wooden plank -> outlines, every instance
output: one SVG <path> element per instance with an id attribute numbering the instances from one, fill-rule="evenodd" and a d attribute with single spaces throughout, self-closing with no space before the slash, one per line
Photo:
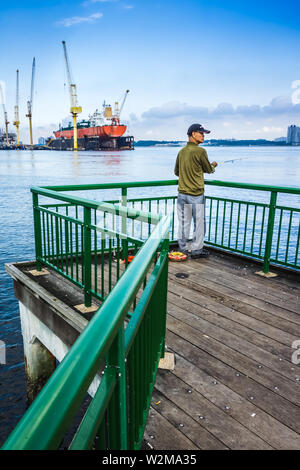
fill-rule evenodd
<path id="1" fill-rule="evenodd" d="M 227 413 L 247 428 L 273 447 L 277 449 L 293 449 L 295 450 L 300 448 L 300 436 L 295 432 L 275 419 L 270 415 L 256 406 L 253 401 L 249 401 L 220 382 L 214 385 L 214 378 L 208 373 L 195 366 L 180 356 L 176 355 L 176 369 L 173 373 L 191 387 L 190 401 L 193 400 L 194 389 L 223 411 L 227 407 Z"/>
<path id="2" fill-rule="evenodd" d="M 204 285 L 211 289 L 215 290 L 231 298 L 235 298 L 241 301 L 246 302 L 251 305 L 282 317 L 286 318 L 287 316 L 293 319 L 293 321 L 299 324 L 300 322 L 300 309 L 298 305 L 295 309 L 289 308 L 289 303 L 282 303 L 280 302 L 272 296 L 265 294 L 250 290 L 244 291 L 246 290 L 237 283 L 233 282 L 225 278 L 218 277 L 211 275 L 207 271 L 203 271 L 190 267 L 188 263 L 182 263 L 182 272 L 185 272 L 189 274 L 189 281 L 197 283 L 203 286 Z M 169 276 L 172 278 L 177 271 L 173 264 L 169 270 Z"/>
<path id="3" fill-rule="evenodd" d="M 290 346 L 295 339 L 300 337 L 299 326 L 286 320 L 280 319 L 253 307 L 250 307 L 242 303 L 239 304 L 219 301 L 216 292 L 213 299 L 210 295 L 210 290 L 205 296 L 205 293 L 196 292 L 181 283 L 179 287 L 175 282 L 169 281 L 168 288 L 169 294 L 174 303 L 174 295 L 180 298 L 175 300 L 177 304 L 179 299 L 185 309 L 189 310 L 188 300 L 194 304 L 192 308 L 197 309 L 197 305 L 203 309 L 207 309 L 207 315 L 209 316 L 211 311 L 247 327 L 255 332 L 259 332 L 285 345 Z"/>
<path id="4" fill-rule="evenodd" d="M 261 269 L 261 264 L 250 261 L 252 260 L 242 259 L 234 255 L 235 254 L 217 252 L 212 249 L 209 257 L 202 261 L 204 265 L 211 265 L 224 266 L 227 272 L 234 272 L 240 276 L 246 275 L 255 280 L 258 277 L 255 273 Z M 278 276 L 272 279 L 260 278 L 261 285 L 271 285 L 283 290 L 283 291 L 296 292 L 298 296 L 300 294 L 299 281 L 300 273 L 296 271 L 292 272 L 287 270 L 285 271 L 272 267 L 271 270 L 276 272 Z"/>
<path id="5" fill-rule="evenodd" d="M 168 296 L 168 311 L 178 306 L 191 314 L 208 321 L 213 324 L 231 332 L 266 350 L 290 361 L 291 359 L 291 341 L 288 347 L 277 340 L 269 337 L 272 336 L 281 338 L 281 330 L 278 330 L 262 323 L 262 329 L 264 334 L 261 333 L 258 326 L 256 330 L 247 327 L 242 324 L 235 321 L 237 316 L 243 315 L 229 309 L 229 313 L 225 312 L 224 317 L 222 310 L 222 315 L 211 310 L 204 308 L 200 305 L 188 300 L 181 298 L 169 291 Z M 272 330 L 270 336 L 269 329 Z M 272 333 L 274 329 L 276 333 Z M 227 310 L 224 306 L 223 308 Z"/>
<path id="6" fill-rule="evenodd" d="M 189 386 L 183 381 L 177 377 L 170 371 L 160 371 L 157 375 L 156 383 L 155 387 L 173 403 L 194 419 L 199 419 L 200 415 L 206 418 L 201 421 L 201 425 L 222 442 L 231 449 L 272 449 L 272 447 L 242 425 L 230 416 L 226 409 L 221 410 L 195 390 L 193 392 L 193 399 L 191 400 L 188 392 Z"/>
<path id="7" fill-rule="evenodd" d="M 144 435 L 144 439 L 154 450 L 196 450 L 197 446 L 180 431 L 173 426 L 165 417 L 160 414 L 152 407 L 150 407 L 145 431 Z"/>
<path id="8" fill-rule="evenodd" d="M 185 358 L 191 363 L 215 378 L 215 381 L 220 381 L 258 407 L 265 411 L 284 424 L 298 433 L 300 433 L 300 410 L 299 406 L 292 403 L 267 388 L 251 377 L 231 365 L 225 364 L 226 357 L 209 354 L 204 348 L 194 345 L 175 333 L 168 330 L 166 339 L 168 348 Z"/>
<path id="9" fill-rule="evenodd" d="M 287 320 L 300 326 L 300 315 L 277 306 L 268 304 L 268 303 L 234 290 L 225 286 L 206 280 L 202 280 L 197 279 L 197 276 L 190 275 L 189 279 L 180 279 L 175 276 L 175 272 L 169 271 L 169 280 L 172 280 L 178 284 L 188 287 L 193 290 L 205 295 L 208 295 L 217 300 L 233 308 L 238 309 L 245 308 L 241 311 L 255 311 L 259 310 L 268 314 L 273 320 L 268 322 L 274 325 L 274 319 L 279 318 L 285 321 Z M 181 268 L 181 272 L 189 273 L 186 268 Z"/>
<path id="10" fill-rule="evenodd" d="M 219 327 L 178 307 L 175 305 L 169 305 L 168 311 L 169 315 L 192 327 L 196 330 L 218 341 L 236 351 L 240 352 L 245 355 L 277 372 L 277 373 L 294 381 L 295 379 L 295 373 L 291 370 L 290 361 L 280 358 L 243 338 Z"/>
<path id="11" fill-rule="evenodd" d="M 152 407 L 169 421 L 175 428 L 179 430 L 201 450 L 220 450 L 229 449 L 204 428 L 201 425 L 201 420 L 192 418 L 174 404 L 164 395 L 157 390 L 155 388 L 152 397 Z"/>
<path id="12" fill-rule="evenodd" d="M 290 380 L 265 366 L 258 368 L 261 364 L 238 351 L 231 348 L 225 345 L 211 337 L 207 337 L 207 335 L 201 334 L 192 327 L 173 318 L 172 316 L 168 315 L 167 320 L 167 328 L 191 343 L 199 347 L 217 358 L 222 358 L 222 361 L 230 365 L 239 371 L 253 378 L 260 383 L 295 404 L 299 405 L 299 383 Z"/>
<path id="13" fill-rule="evenodd" d="M 195 272 L 202 277 L 222 283 L 227 286 L 246 293 L 251 296 L 256 296 L 262 300 L 263 300 L 280 305 L 297 313 L 300 313 L 300 296 L 295 293 L 290 293 L 282 289 L 279 290 L 277 286 L 263 285 L 258 277 L 254 280 L 228 272 L 227 267 L 217 267 L 213 265 L 206 266 L 201 263 L 189 262 L 184 264 L 191 270 Z"/>

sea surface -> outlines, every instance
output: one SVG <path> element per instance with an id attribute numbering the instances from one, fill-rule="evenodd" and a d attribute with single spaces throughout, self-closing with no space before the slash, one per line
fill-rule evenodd
<path id="1" fill-rule="evenodd" d="M 34 260 L 34 249 L 31 186 L 161 180 L 175 178 L 173 171 L 179 147 L 138 147 L 133 151 L 97 152 L 16 151 L 0 151 L 0 340 L 5 343 L 6 364 L 0 364 L 0 445 L 2 444 L 26 410 L 26 397 L 23 350 L 17 301 L 14 296 L 12 279 L 8 276 L 4 268 L 4 263 Z M 205 176 L 207 180 L 216 180 L 295 187 L 300 187 L 300 147 L 214 147 L 206 146 L 210 161 L 218 161 L 219 165 L 214 174 Z M 207 186 L 205 193 L 248 200 L 250 197 L 259 201 L 268 201 L 268 194 L 261 192 L 254 193 L 249 191 Z M 131 189 L 128 196 L 140 196 L 170 194 L 176 194 L 176 187 L 161 188 L 139 189 Z M 119 199 L 120 190 L 107 191 L 89 194 L 90 198 L 102 200 Z M 279 198 L 278 203 L 300 207 L 300 196 L 286 195 Z"/>

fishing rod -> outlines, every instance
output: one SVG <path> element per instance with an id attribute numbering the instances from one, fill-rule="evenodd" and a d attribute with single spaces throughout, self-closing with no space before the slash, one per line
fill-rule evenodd
<path id="1" fill-rule="evenodd" d="M 248 159 L 253 157 L 241 157 L 243 158 L 238 158 L 229 160 L 221 161 L 223 162 L 218 162 L 218 165 L 226 163 L 234 163 L 232 162 Z"/>

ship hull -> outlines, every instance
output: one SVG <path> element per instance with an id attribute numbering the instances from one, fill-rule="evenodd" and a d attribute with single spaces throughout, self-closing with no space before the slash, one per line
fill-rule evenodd
<path id="1" fill-rule="evenodd" d="M 113 125 L 111 126 L 107 125 L 104 126 L 100 126 L 81 128 L 77 128 L 78 139 L 88 137 L 99 137 L 100 139 L 104 139 L 117 138 L 123 136 L 128 126 L 122 125 Z M 69 139 L 73 138 L 73 129 L 67 129 L 54 132 L 55 138 L 62 138 Z"/>
<path id="2" fill-rule="evenodd" d="M 98 136 L 89 136 L 85 135 L 84 138 L 79 138 L 77 142 L 78 144 L 78 150 L 96 150 L 100 151 L 105 150 L 109 151 L 118 150 L 134 150 L 134 137 L 132 136 L 110 137 L 105 139 Z M 74 146 L 73 137 L 69 138 L 64 137 L 52 139 L 47 146 L 53 150 L 73 150 Z"/>

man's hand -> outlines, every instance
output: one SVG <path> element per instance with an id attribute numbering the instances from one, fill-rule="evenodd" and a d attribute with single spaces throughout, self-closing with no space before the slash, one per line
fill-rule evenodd
<path id="1" fill-rule="evenodd" d="M 214 162 L 211 163 L 211 165 L 213 165 L 215 167 L 219 166 L 218 165 L 218 163 L 214 161 Z"/>

